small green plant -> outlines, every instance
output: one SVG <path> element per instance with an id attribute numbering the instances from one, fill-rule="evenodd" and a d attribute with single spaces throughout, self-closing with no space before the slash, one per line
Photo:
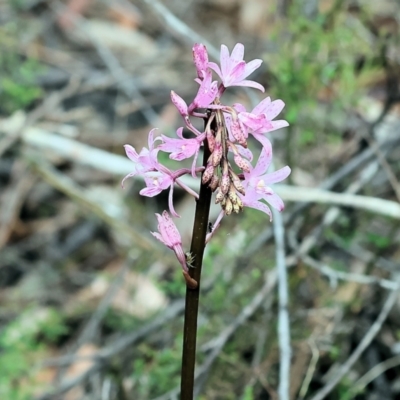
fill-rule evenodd
<path id="1" fill-rule="evenodd" d="M 20 54 L 16 43 L 9 38 L 18 33 L 18 28 L 16 23 L 8 23 L 0 33 L 0 113 L 9 114 L 19 109 L 23 109 L 42 96 L 42 91 L 36 82 L 37 75 L 41 72 L 42 68 L 39 63 L 35 59 L 24 56 Z"/>
<path id="2" fill-rule="evenodd" d="M 32 394 L 37 385 L 34 378 L 36 370 L 33 367 L 37 360 L 42 358 L 45 348 L 45 344 L 51 343 L 67 332 L 67 328 L 59 314 L 54 309 L 48 308 L 41 308 L 39 309 L 30 309 L 25 312 L 6 326 L 0 334 L 0 349 L 1 353 L 0 374 L 0 398 L 11 400 L 27 400 L 32 398 Z M 23 386 L 20 382 L 24 382 Z"/>

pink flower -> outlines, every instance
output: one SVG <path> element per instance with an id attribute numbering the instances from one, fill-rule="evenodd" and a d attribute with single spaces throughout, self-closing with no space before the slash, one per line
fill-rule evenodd
<path id="1" fill-rule="evenodd" d="M 269 145 L 263 147 L 259 158 L 256 165 L 249 173 L 244 172 L 245 179 L 242 183 L 246 193 L 245 196 L 240 195 L 242 201 L 245 206 L 257 209 L 264 212 L 270 216 L 270 220 L 272 220 L 272 214 L 268 206 L 259 200 L 263 200 L 279 211 L 284 210 L 284 204 L 282 200 L 268 185 L 279 182 L 287 178 L 291 171 L 289 167 L 287 166 L 271 173 L 266 173 L 272 160 L 272 148 L 270 142 L 268 141 Z"/>
<path id="2" fill-rule="evenodd" d="M 174 251 L 178 260 L 182 266 L 183 270 L 187 272 L 188 268 L 186 264 L 186 258 L 183 250 L 181 236 L 176 226 L 170 217 L 167 211 L 163 211 L 162 215 L 155 213 L 158 221 L 158 232 L 151 232 L 151 234 L 157 238 L 161 242 L 166 246 Z"/>
<path id="3" fill-rule="evenodd" d="M 190 114 L 194 109 L 199 108 L 204 108 L 210 105 L 214 101 L 217 96 L 218 92 L 218 85 L 217 81 L 212 81 L 212 72 L 209 70 L 205 71 L 201 71 L 203 77 L 203 81 L 199 78 L 196 79 L 196 82 L 200 84 L 198 92 L 195 98 L 191 104 L 190 103 L 188 110 Z"/>
<path id="4" fill-rule="evenodd" d="M 196 173 L 195 169 L 199 151 L 200 147 L 204 140 L 207 135 L 204 133 L 194 138 L 184 138 L 182 133 L 184 128 L 179 128 L 176 132 L 180 139 L 176 139 L 172 138 L 162 135 L 162 139 L 164 143 L 157 147 L 162 151 L 171 153 L 169 157 L 171 159 L 178 161 L 194 156 L 194 158 L 191 171 L 194 178 L 196 177 Z"/>
<path id="5" fill-rule="evenodd" d="M 197 72 L 197 74 L 198 78 L 203 79 L 203 75 L 202 71 L 207 71 L 208 67 L 208 55 L 207 50 L 205 45 L 201 44 L 195 44 L 192 50 L 193 52 L 193 59 Z"/>
<path id="6" fill-rule="evenodd" d="M 271 101 L 270 97 L 268 97 L 262 101 L 253 109 L 251 113 L 247 112 L 242 104 L 238 103 L 233 106 L 238 113 L 238 118 L 243 128 L 248 131 L 259 141 L 264 145 L 265 143 L 265 138 L 264 133 L 271 132 L 289 125 L 287 121 L 281 120 L 273 121 L 274 118 L 281 112 L 285 105 L 282 100 Z"/>
<path id="7" fill-rule="evenodd" d="M 149 149 L 143 148 L 139 154 L 136 152 L 135 148 L 130 145 L 124 145 L 125 150 L 127 157 L 135 163 L 135 171 L 128 174 L 124 177 L 121 183 L 123 188 L 124 183 L 127 178 L 132 177 L 138 174 L 142 174 L 149 171 L 156 171 L 159 164 L 157 160 L 157 154 L 159 150 L 158 148 L 154 148 L 154 143 L 158 140 L 162 139 L 158 137 L 155 139 L 153 139 L 155 129 L 153 129 L 149 132 L 148 141 Z"/>
<path id="8" fill-rule="evenodd" d="M 264 92 L 264 87 L 258 83 L 250 80 L 245 80 L 249 75 L 261 65 L 262 60 L 258 59 L 253 60 L 246 64 L 247 63 L 243 60 L 244 54 L 244 45 L 238 42 L 229 56 L 229 50 L 225 45 L 221 45 L 221 51 L 220 60 L 221 68 L 216 64 L 212 62 L 208 63 L 209 68 L 213 69 L 220 77 L 225 88 L 231 86 L 244 86 L 256 88 Z"/>

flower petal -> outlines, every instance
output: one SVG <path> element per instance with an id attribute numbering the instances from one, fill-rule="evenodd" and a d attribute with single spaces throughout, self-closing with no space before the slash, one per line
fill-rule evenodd
<path id="1" fill-rule="evenodd" d="M 270 221 L 272 221 L 272 214 L 270 208 L 265 204 L 259 201 L 255 201 L 250 203 L 245 204 L 245 202 L 243 202 L 246 207 L 248 207 L 256 209 L 265 213 L 270 217 Z"/>
<path id="2" fill-rule="evenodd" d="M 242 61 L 244 57 L 244 45 L 240 43 L 237 43 L 232 51 L 230 58 L 234 61 Z"/>
<path id="3" fill-rule="evenodd" d="M 267 106 L 265 107 L 263 112 L 267 117 L 267 118 L 271 120 L 275 118 L 276 116 L 280 114 L 280 113 L 283 109 L 285 105 L 285 104 L 282 100 L 278 99 L 273 101 Z"/>
<path id="4" fill-rule="evenodd" d="M 252 172 L 252 175 L 257 176 L 259 176 L 268 170 L 272 160 L 272 147 L 271 143 L 268 139 L 265 143 L 267 144 L 263 148 L 260 154 L 259 158 L 255 167 Z"/>
<path id="5" fill-rule="evenodd" d="M 290 175 L 291 171 L 290 167 L 286 166 L 282 168 L 273 172 L 259 177 L 264 181 L 266 185 L 268 185 L 280 182 L 287 178 Z"/>
<path id="6" fill-rule="evenodd" d="M 126 144 L 124 147 L 127 157 L 132 161 L 136 163 L 138 162 L 138 158 L 139 156 L 134 147 L 130 145 Z"/>
<path id="7" fill-rule="evenodd" d="M 284 204 L 282 200 L 276 193 L 271 193 L 273 194 L 268 194 L 263 196 L 262 198 L 267 202 L 274 208 L 278 210 L 279 212 L 283 211 L 284 207 Z"/>

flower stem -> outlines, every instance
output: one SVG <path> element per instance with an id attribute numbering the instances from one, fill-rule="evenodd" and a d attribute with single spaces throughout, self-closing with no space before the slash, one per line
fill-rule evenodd
<path id="1" fill-rule="evenodd" d="M 201 273 L 203 256 L 205 247 L 205 240 L 207 232 L 210 206 L 212 192 L 207 185 L 201 184 L 199 196 L 196 206 L 194 225 L 190 252 L 194 257 L 193 268 L 189 268 L 189 274 L 198 284 L 195 290 L 187 286 L 186 293 L 186 300 L 184 320 L 183 350 L 182 355 L 181 386 L 181 400 L 192 400 L 193 398 L 196 351 L 197 327 L 197 322 L 199 302 Z M 206 139 L 204 145 L 203 166 L 205 166 L 210 155 L 210 151 Z"/>

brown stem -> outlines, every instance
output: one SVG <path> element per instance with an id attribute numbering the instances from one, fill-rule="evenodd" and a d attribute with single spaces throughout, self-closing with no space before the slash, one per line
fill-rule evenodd
<path id="1" fill-rule="evenodd" d="M 190 252 L 195 259 L 192 264 L 194 268 L 189 269 L 190 277 L 194 279 L 197 283 L 197 287 L 193 289 L 193 285 L 187 284 L 186 295 L 186 300 L 184 320 L 183 350 L 182 355 L 181 386 L 181 400 L 192 400 L 193 397 L 197 331 L 197 321 L 199 301 L 202 263 L 205 246 L 205 240 L 207 232 L 210 206 L 212 193 L 207 184 L 201 184 L 199 198 L 196 205 L 195 218 Z M 208 147 L 207 141 L 204 141 L 204 147 L 203 166 L 205 166 L 210 155 L 210 151 Z"/>

